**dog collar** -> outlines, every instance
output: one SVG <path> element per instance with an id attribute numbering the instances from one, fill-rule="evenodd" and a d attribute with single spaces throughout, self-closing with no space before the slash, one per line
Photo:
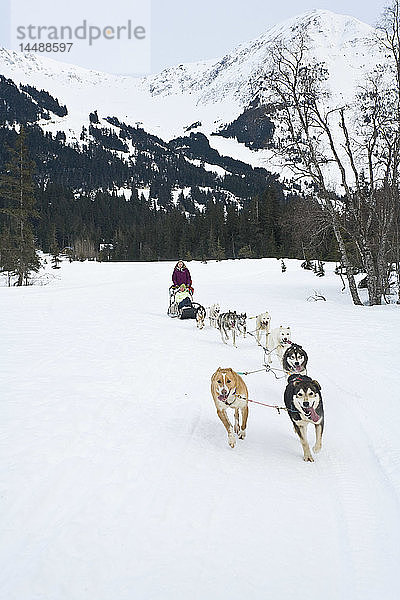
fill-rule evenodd
<path id="1" fill-rule="evenodd" d="M 294 373 L 289 376 L 294 378 L 292 380 L 291 378 L 291 383 L 293 383 L 295 385 L 304 381 L 307 376 L 302 375 Z"/>

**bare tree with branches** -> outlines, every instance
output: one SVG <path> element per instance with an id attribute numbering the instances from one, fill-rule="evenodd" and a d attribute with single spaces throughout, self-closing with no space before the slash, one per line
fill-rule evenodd
<path id="1" fill-rule="evenodd" d="M 282 160 L 282 165 L 290 168 L 295 178 L 307 182 L 320 205 L 326 227 L 332 228 L 346 273 L 353 302 L 361 304 L 354 276 L 351 256 L 355 252 L 367 275 L 369 304 L 380 304 L 388 281 L 388 266 L 393 254 L 393 232 L 398 201 L 398 177 L 400 140 L 398 102 L 400 85 L 393 85 L 393 75 L 387 67 L 378 68 L 367 79 L 363 88 L 359 89 L 352 105 L 337 105 L 331 100 L 326 84 L 329 74 L 325 65 L 310 58 L 309 47 L 306 31 L 302 29 L 290 43 L 277 42 L 270 51 L 270 69 L 262 75 L 263 96 L 274 99 L 276 107 L 276 121 L 279 138 L 275 150 Z"/>

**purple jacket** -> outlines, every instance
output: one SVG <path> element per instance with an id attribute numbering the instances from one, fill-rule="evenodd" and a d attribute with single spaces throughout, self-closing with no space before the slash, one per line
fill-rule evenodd
<path id="1" fill-rule="evenodd" d="M 184 284 L 190 287 L 192 286 L 192 282 L 189 270 L 186 267 L 182 269 L 175 267 L 174 272 L 173 270 L 172 280 L 174 284 L 174 285 L 179 286 L 183 284 Z"/>

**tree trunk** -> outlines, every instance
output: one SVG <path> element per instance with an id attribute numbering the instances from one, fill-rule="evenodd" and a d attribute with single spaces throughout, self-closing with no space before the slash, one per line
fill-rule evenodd
<path id="1" fill-rule="evenodd" d="M 346 274 L 352 299 L 354 304 L 362 306 L 362 303 L 358 293 L 357 287 L 354 276 L 352 266 L 348 258 L 347 252 L 344 241 L 337 223 L 336 216 L 333 216 L 333 228 L 336 239 L 338 243 L 339 248 L 342 262 L 346 270 Z"/>
<path id="2" fill-rule="evenodd" d="M 22 269 L 20 269 L 18 273 L 18 279 L 16 285 L 19 286 L 23 286 L 24 277 L 24 273 Z"/>
<path id="3" fill-rule="evenodd" d="M 373 254 L 368 244 L 365 241 L 363 245 L 363 250 L 366 273 L 367 273 L 367 284 L 369 300 L 369 305 L 372 306 L 381 304 L 382 294 L 382 282 L 384 277 L 384 273 L 380 273 L 377 264 L 374 260 Z"/>

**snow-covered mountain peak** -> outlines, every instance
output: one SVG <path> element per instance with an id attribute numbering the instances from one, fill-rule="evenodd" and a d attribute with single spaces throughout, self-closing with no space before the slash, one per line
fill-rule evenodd
<path id="1" fill-rule="evenodd" d="M 344 98 L 351 97 L 359 79 L 381 59 L 372 43 L 375 33 L 375 29 L 353 17 L 318 9 L 309 11 L 289 19 L 268 29 L 256 39 L 241 44 L 221 58 L 183 64 L 168 68 L 157 74 L 141 78 L 100 73 L 38 56 L 34 53 L 26 54 L 0 49 L 0 73 L 18 83 L 26 83 L 48 91 L 68 107 L 68 116 L 56 122 L 53 128 L 70 129 L 72 137 L 80 131 L 90 112 L 96 109 L 102 117 L 113 115 L 128 123 L 142 123 L 146 129 L 166 139 L 182 135 L 188 126 L 201 121 L 201 131 L 207 134 L 214 132 L 222 125 L 235 120 L 249 104 L 256 92 L 257 75 L 268 69 L 270 50 L 273 43 L 280 40 L 289 44 L 300 31 L 304 31 L 309 40 L 310 56 L 326 63 L 330 74 L 329 86 Z M 45 125 L 51 129 L 53 123 Z"/>
<path id="2" fill-rule="evenodd" d="M 15 82 L 28 83 L 39 85 L 42 81 L 45 86 L 47 81 L 56 80 L 60 83 L 69 84 L 73 83 L 78 84 L 91 85 L 109 80 L 123 80 L 123 77 L 91 70 L 71 64 L 54 60 L 50 58 L 41 56 L 34 52 L 24 53 L 19 52 L 0 47 L 0 74 L 10 78 Z"/>
<path id="3" fill-rule="evenodd" d="M 234 101 L 238 96 L 247 101 L 249 94 L 248 86 L 254 73 L 266 64 L 272 44 L 278 41 L 289 43 L 301 30 L 309 39 L 311 54 L 324 60 L 331 50 L 336 55 L 345 52 L 348 45 L 359 45 L 358 52 L 363 53 L 364 48 L 369 45 L 375 33 L 374 28 L 351 16 L 341 15 L 325 10 L 314 9 L 301 14 L 272 27 L 259 37 L 249 42 L 242 43 L 219 60 L 206 61 L 169 68 L 156 75 L 145 79 L 151 95 L 167 95 L 181 93 L 193 94 L 198 92 L 200 102 L 215 102 L 229 96 Z"/>
<path id="4" fill-rule="evenodd" d="M 375 31 L 373 27 L 363 22 L 352 16 L 339 14 L 328 10 L 316 9 L 312 9 L 301 14 L 290 18 L 285 21 L 270 28 L 263 37 L 269 42 L 275 39 L 290 39 L 301 30 L 305 32 L 312 39 L 316 39 L 320 38 L 333 41 L 337 44 L 342 44 L 349 40 L 366 37 L 373 35 Z"/>

